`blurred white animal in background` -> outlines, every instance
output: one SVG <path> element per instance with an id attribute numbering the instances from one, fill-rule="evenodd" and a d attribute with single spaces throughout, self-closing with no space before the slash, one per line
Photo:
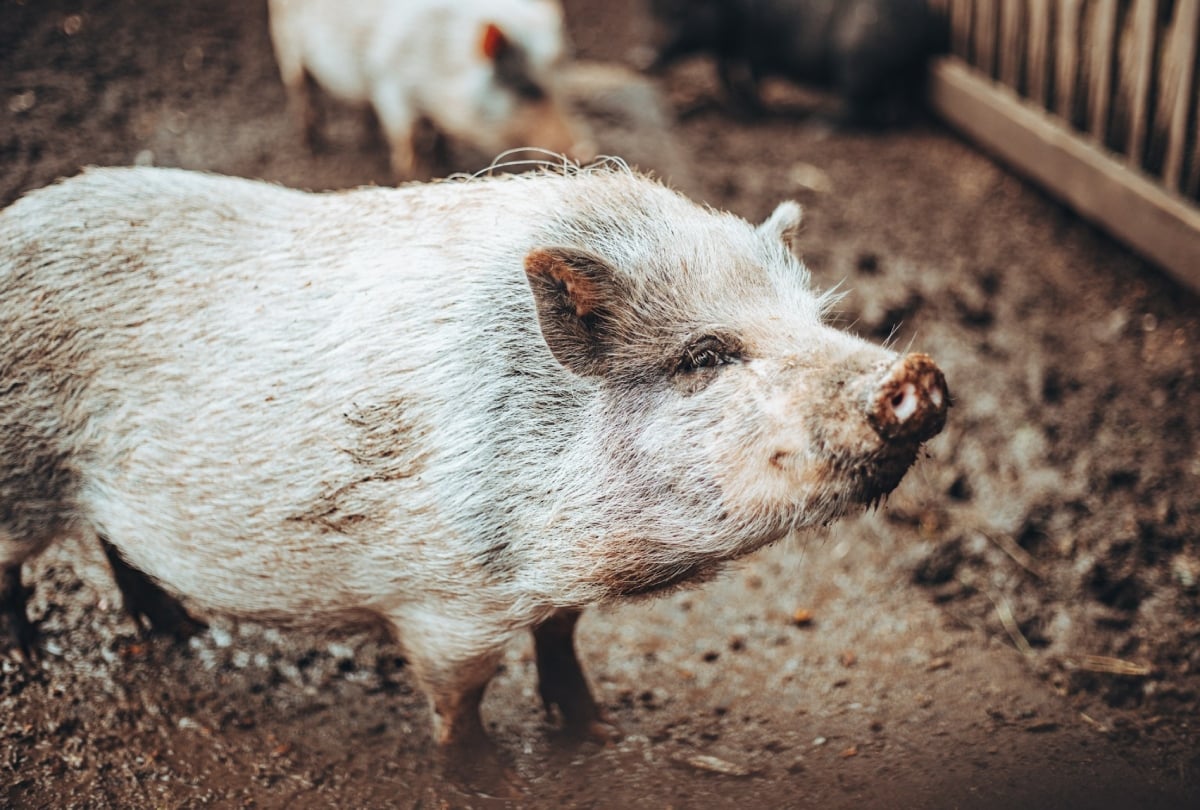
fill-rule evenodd
<path id="1" fill-rule="evenodd" d="M 566 155 L 576 161 L 588 161 L 594 156 L 579 123 L 571 120 L 555 89 L 555 75 L 566 59 L 562 9 L 555 0 L 355 0 L 269 0 L 271 34 L 280 71 L 292 107 L 311 145 L 321 138 L 319 113 L 312 96 L 313 83 L 341 101 L 371 105 L 389 145 L 393 172 L 400 180 L 430 175 L 436 161 L 418 146 L 424 126 L 485 153 L 489 160 L 500 152 L 527 147 Z"/>

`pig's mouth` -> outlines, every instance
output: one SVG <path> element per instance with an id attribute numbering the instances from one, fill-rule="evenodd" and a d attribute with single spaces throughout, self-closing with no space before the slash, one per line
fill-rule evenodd
<path id="1" fill-rule="evenodd" d="M 911 439 L 907 440 L 880 441 L 876 436 L 876 441 L 868 443 L 873 446 L 850 448 L 840 442 L 834 446 L 825 441 L 819 441 L 817 453 L 825 457 L 825 463 L 817 468 L 819 472 L 809 480 L 819 484 L 821 490 L 834 498 L 829 502 L 842 505 L 836 512 L 843 514 L 857 506 L 876 506 L 897 488 L 916 461 L 923 446 L 923 441 Z"/>
<path id="2" fill-rule="evenodd" d="M 886 452 L 873 458 L 850 470 L 854 501 L 867 506 L 873 506 L 879 503 L 897 488 L 916 459 L 920 445 L 912 445 L 905 448 L 888 448 Z"/>
<path id="3" fill-rule="evenodd" d="M 871 450 L 849 451 L 843 449 L 834 450 L 826 446 L 820 454 L 824 456 L 824 463 L 813 464 L 790 453 L 776 452 L 770 459 L 770 465 L 801 484 L 802 491 L 807 490 L 806 511 L 823 504 L 828 514 L 822 520 L 837 518 L 855 507 L 877 505 L 899 485 L 918 457 L 922 444 L 918 442 L 887 443 Z"/>

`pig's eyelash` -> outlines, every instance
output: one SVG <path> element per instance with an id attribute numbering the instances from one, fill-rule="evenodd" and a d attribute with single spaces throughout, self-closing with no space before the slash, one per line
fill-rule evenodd
<path id="1" fill-rule="evenodd" d="M 740 349 L 730 345 L 729 341 L 714 335 L 704 335 L 690 343 L 679 357 L 675 366 L 675 373 L 691 373 L 705 369 L 713 369 L 736 362 L 741 359 Z"/>

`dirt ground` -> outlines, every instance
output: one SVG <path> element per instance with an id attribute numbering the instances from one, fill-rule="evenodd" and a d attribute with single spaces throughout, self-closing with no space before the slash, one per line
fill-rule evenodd
<path id="1" fill-rule="evenodd" d="M 812 96 L 770 87 L 775 113 L 754 123 L 735 120 L 720 109 L 712 66 L 698 59 L 656 80 L 673 132 L 619 130 L 601 116 L 594 121 L 601 148 L 665 173 L 695 196 L 756 221 L 787 197 L 807 208 L 800 249 L 818 284 L 846 290 L 839 318 L 858 333 L 932 353 L 944 370 L 956 400 L 947 428 L 883 509 L 755 555 L 714 583 L 662 599 L 591 610 L 580 627 L 580 652 L 600 699 L 626 734 L 618 744 L 570 746 L 541 716 L 529 643 L 513 647 L 484 704 L 485 722 L 529 786 L 523 807 L 1132 808 L 1200 807 L 1200 383 L 1198 377 L 1199 299 L 940 126 L 930 121 L 885 134 L 839 132 L 811 113 Z M 34 672 L 0 655 L 0 806 L 25 808 L 493 806 L 499 803 L 461 794 L 437 780 L 425 706 L 396 648 L 366 637 L 328 638 L 221 619 L 185 647 L 138 638 L 94 549 L 62 547 L 33 564 L 45 656 Z M 309 155 L 288 118 L 266 35 L 264 3 L 233 0 L 0 0 L 0 204 L 88 164 L 154 163 L 251 176 L 314 189 L 387 181 L 386 158 L 348 119 L 331 152 Z M 634 64 L 648 35 L 636 4 L 569 1 L 571 34 L 581 57 Z"/>

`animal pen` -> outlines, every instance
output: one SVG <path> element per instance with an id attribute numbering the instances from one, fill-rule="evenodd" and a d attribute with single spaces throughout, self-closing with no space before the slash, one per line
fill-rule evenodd
<path id="1" fill-rule="evenodd" d="M 1194 289 L 1200 289 L 1200 138 L 1197 133 L 1200 102 L 1197 38 L 1200 31 L 1200 0 L 929 0 L 948 23 L 951 54 L 937 61 L 931 70 L 930 97 L 933 109 L 953 126 Z"/>

